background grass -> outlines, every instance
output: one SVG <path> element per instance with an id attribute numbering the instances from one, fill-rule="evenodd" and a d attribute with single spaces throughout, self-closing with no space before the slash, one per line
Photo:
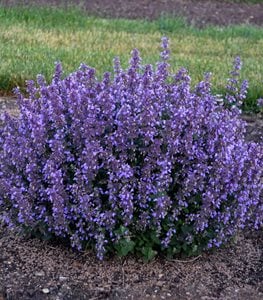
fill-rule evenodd
<path id="1" fill-rule="evenodd" d="M 226 79 L 231 68 L 234 57 L 240 55 L 244 64 L 242 78 L 248 79 L 250 83 L 249 95 L 245 109 L 254 109 L 256 99 L 263 95 L 263 28 L 248 26 L 233 26 L 224 28 L 214 27 L 208 27 L 204 29 L 189 27 L 183 19 L 174 19 L 165 16 L 153 22 L 118 19 L 102 19 L 84 15 L 76 9 L 21 8 L 23 7 L 9 8 L 0 7 L 0 93 L 10 93 L 15 86 L 24 86 L 27 79 L 34 79 L 39 72 L 50 79 L 52 75 L 55 61 L 61 61 L 66 74 L 72 72 L 83 62 L 97 69 L 98 78 L 105 71 L 112 71 L 112 60 L 116 55 L 120 57 L 123 67 L 127 66 L 131 50 L 136 47 L 140 50 L 144 63 L 154 63 L 159 59 L 160 43 L 161 36 L 165 35 L 170 38 L 172 55 L 170 62 L 173 73 L 181 67 L 187 67 L 193 80 L 193 84 L 202 79 L 203 73 L 209 71 L 213 73 L 213 86 L 216 93 L 223 93 Z"/>

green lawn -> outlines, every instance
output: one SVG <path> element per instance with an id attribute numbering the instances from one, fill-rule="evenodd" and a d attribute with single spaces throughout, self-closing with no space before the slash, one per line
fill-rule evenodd
<path id="1" fill-rule="evenodd" d="M 123 66 L 127 66 L 131 50 L 136 47 L 140 50 L 144 63 L 154 63 L 159 59 L 160 43 L 161 36 L 165 35 L 170 37 L 172 56 L 170 61 L 172 72 L 183 66 L 189 69 L 190 74 L 194 83 L 201 79 L 204 72 L 209 71 L 213 72 L 213 85 L 216 92 L 222 92 L 234 57 L 240 55 L 244 63 L 242 78 L 248 79 L 250 83 L 249 95 L 247 105 L 251 109 L 257 98 L 263 95 L 263 28 L 248 26 L 233 26 L 224 28 L 212 27 L 201 29 L 190 27 L 181 19 L 171 19 L 164 17 L 152 22 L 142 21 L 102 19 L 86 16 L 77 10 L 53 10 L 45 8 L 15 8 L 9 9 L 0 7 L 0 89 L 2 93 L 9 92 L 17 85 L 23 86 L 26 79 L 34 79 L 39 72 L 50 79 L 53 71 L 55 61 L 62 61 L 66 75 L 73 71 L 83 62 L 96 68 L 99 76 L 105 71 L 112 71 L 112 60 L 116 55 L 120 56 Z"/>

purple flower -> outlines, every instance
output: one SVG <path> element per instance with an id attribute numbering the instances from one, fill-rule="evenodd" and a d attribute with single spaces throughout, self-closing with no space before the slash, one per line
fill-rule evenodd
<path id="1" fill-rule="evenodd" d="M 257 104 L 259 107 L 263 107 L 263 98 L 261 98 L 257 100 Z"/>

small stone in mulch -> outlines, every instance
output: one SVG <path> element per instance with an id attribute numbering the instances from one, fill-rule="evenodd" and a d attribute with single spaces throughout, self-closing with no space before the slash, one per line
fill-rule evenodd
<path id="1" fill-rule="evenodd" d="M 48 288 L 43 288 L 42 291 L 44 294 L 48 294 L 50 292 Z"/>

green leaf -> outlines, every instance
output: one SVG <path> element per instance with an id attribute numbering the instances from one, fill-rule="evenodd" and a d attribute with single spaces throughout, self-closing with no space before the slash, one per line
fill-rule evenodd
<path id="1" fill-rule="evenodd" d="M 158 236 L 157 237 L 156 231 L 152 231 L 150 235 L 151 241 L 156 244 L 159 245 L 161 244 L 161 242 Z"/>
<path id="2" fill-rule="evenodd" d="M 194 254 L 198 252 L 198 246 L 197 245 L 193 245 L 192 252 Z"/>
<path id="3" fill-rule="evenodd" d="M 157 252 L 158 251 L 153 250 L 151 247 L 147 246 L 145 247 L 143 247 L 141 253 L 142 251 L 143 256 L 146 261 L 150 261 L 151 260 L 156 256 Z"/>
<path id="4" fill-rule="evenodd" d="M 115 246 L 116 251 L 119 256 L 126 256 L 128 253 L 133 252 L 135 246 L 135 242 L 131 240 L 128 238 L 124 238 L 119 241 L 118 242 Z"/>
<path id="5" fill-rule="evenodd" d="M 187 234 L 192 232 L 192 226 L 186 225 L 187 224 L 183 225 L 181 229 L 184 234 Z"/>
<path id="6" fill-rule="evenodd" d="M 116 230 L 115 229 L 115 233 L 122 236 L 128 231 L 128 228 L 122 225 Z"/>

